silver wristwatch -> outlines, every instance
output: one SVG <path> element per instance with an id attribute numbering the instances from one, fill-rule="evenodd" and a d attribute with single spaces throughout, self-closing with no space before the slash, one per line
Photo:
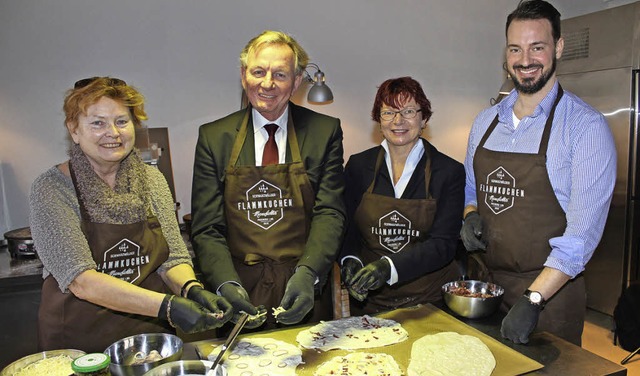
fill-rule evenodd
<path id="1" fill-rule="evenodd" d="M 524 296 L 528 299 L 530 303 L 541 308 L 545 305 L 546 301 L 545 300 L 542 296 L 540 292 L 527 289 L 524 294 Z"/>

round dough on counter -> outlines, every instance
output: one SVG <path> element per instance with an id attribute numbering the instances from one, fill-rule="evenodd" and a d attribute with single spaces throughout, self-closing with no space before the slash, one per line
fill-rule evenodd
<path id="1" fill-rule="evenodd" d="M 382 353 L 371 353 L 357 352 L 342 356 L 337 356 L 324 363 L 315 371 L 314 376 L 326 376 L 330 375 L 351 376 L 359 376 L 363 375 L 372 376 L 400 376 L 404 374 L 392 356 Z"/>
<path id="2" fill-rule="evenodd" d="M 490 376 L 496 364 L 495 359 L 489 348 L 478 338 L 468 335 L 463 335 L 453 332 L 443 332 L 431 335 L 427 335 L 415 341 L 412 346 L 410 363 L 407 372 L 408 376 Z"/>
<path id="3" fill-rule="evenodd" d="M 408 338 L 408 332 L 397 322 L 392 320 L 366 316 L 358 316 L 320 323 L 306 330 L 302 331 L 297 335 L 296 340 L 302 347 L 324 351 L 335 349 L 355 350 L 359 349 L 372 348 L 389 345 L 401 342 Z"/>
<path id="4" fill-rule="evenodd" d="M 295 371 L 297 366 L 302 363 L 302 352 L 297 346 L 281 341 L 269 338 L 246 338 L 238 341 L 223 357 L 222 365 L 226 368 L 229 376 L 261 376 L 265 375 L 280 376 L 296 375 Z M 222 347 L 218 345 L 208 356 L 209 360 L 214 361 Z"/>

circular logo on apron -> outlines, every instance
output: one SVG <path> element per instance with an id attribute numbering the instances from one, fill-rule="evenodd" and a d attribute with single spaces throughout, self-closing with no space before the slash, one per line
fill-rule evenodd
<path id="1" fill-rule="evenodd" d="M 127 239 L 123 239 L 104 253 L 104 258 L 102 263 L 98 265 L 98 270 L 104 273 L 115 277 L 127 282 L 132 283 L 140 277 L 140 270 L 141 266 L 150 262 L 148 255 L 140 255 L 140 246 Z"/>
<path id="2" fill-rule="evenodd" d="M 488 175 L 485 184 L 480 183 L 480 191 L 485 193 L 485 203 L 493 213 L 497 215 L 514 206 L 515 198 L 518 197 L 524 197 L 524 190 L 516 188 L 515 178 L 501 166 L 499 167 Z"/>
<path id="3" fill-rule="evenodd" d="M 246 192 L 246 201 L 238 202 L 238 210 L 246 211 L 248 220 L 258 226 L 266 230 L 274 225 L 284 218 L 284 208 L 293 206 L 293 200 L 290 198 L 283 198 L 282 190 L 278 187 L 264 180 L 260 180 Z"/>
<path id="4" fill-rule="evenodd" d="M 391 252 L 396 253 L 402 250 L 411 241 L 411 237 L 420 237 L 420 231 L 411 228 L 411 221 L 396 210 L 395 210 L 379 218 L 378 227 L 372 227 L 372 232 L 374 235 L 378 235 L 380 245 Z"/>

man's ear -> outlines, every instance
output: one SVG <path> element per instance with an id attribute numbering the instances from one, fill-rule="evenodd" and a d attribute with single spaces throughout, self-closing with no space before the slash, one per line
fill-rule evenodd
<path id="1" fill-rule="evenodd" d="M 564 47 L 564 38 L 562 37 L 560 37 L 556 43 L 555 48 L 555 55 L 556 59 L 560 59 L 562 55 Z"/>
<path id="2" fill-rule="evenodd" d="M 297 90 L 301 83 L 304 77 L 304 72 L 302 72 L 295 77 L 293 92 L 294 92 Z"/>
<path id="3" fill-rule="evenodd" d="M 241 67 L 241 82 L 242 86 L 246 93 L 246 80 L 245 75 L 246 71 L 246 67 Z"/>

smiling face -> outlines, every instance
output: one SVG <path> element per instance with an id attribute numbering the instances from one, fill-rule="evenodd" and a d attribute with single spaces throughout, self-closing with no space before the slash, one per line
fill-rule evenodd
<path id="1" fill-rule="evenodd" d="M 72 139 L 78 145 L 89 160 L 93 168 L 99 175 L 117 170 L 121 161 L 132 151 L 135 141 L 135 128 L 128 108 L 108 97 L 101 97 L 97 102 L 87 108 L 86 114 L 79 114 L 75 129 L 72 124 L 66 124 Z"/>
<path id="2" fill-rule="evenodd" d="M 247 58 L 247 66 L 241 72 L 243 87 L 252 106 L 263 116 L 268 120 L 273 121 L 283 114 L 290 98 L 301 83 L 302 75 L 295 75 L 295 61 L 293 52 L 289 46 L 282 44 L 270 44 L 249 54 Z"/>
<path id="3" fill-rule="evenodd" d="M 390 111 L 396 112 L 411 109 L 418 111 L 413 118 L 409 119 L 404 118 L 400 113 L 397 113 L 392 120 L 388 120 L 380 119 L 380 125 L 382 134 L 387 141 L 390 147 L 401 148 L 407 148 L 410 150 L 419 139 L 422 130 L 426 127 L 426 123 L 423 119 L 422 113 L 419 106 L 413 98 L 412 98 L 405 102 L 401 108 L 396 108 L 383 103 L 381 108 L 381 112 Z"/>
<path id="4" fill-rule="evenodd" d="M 545 88 L 550 89 L 555 82 L 555 75 L 556 59 L 560 58 L 563 50 L 563 38 L 554 43 L 551 24 L 547 19 L 536 19 L 534 20 L 514 20 L 510 25 L 507 32 L 506 63 L 508 71 L 512 78 L 516 89 L 522 94 L 534 94 Z"/>

